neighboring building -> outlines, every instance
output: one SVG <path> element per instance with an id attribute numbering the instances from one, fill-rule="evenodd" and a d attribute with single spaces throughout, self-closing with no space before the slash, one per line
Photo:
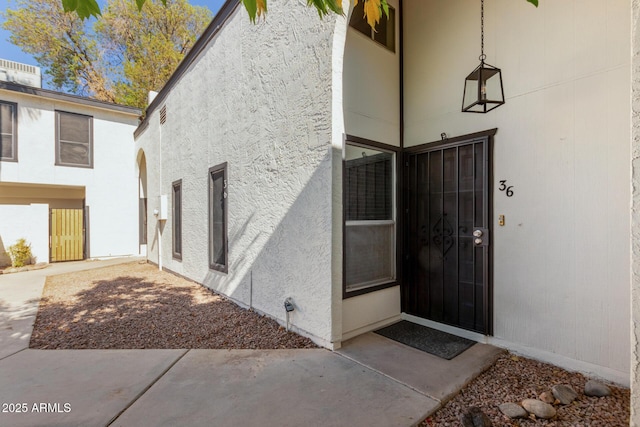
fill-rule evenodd
<path id="1" fill-rule="evenodd" d="M 0 123 L 2 131 L 0 166 L 0 265 L 11 264 L 5 250 L 20 238 L 24 238 L 30 243 L 37 262 L 61 261 L 125 255 L 136 255 L 145 252 L 139 241 L 138 187 L 133 135 L 140 113 L 138 109 L 101 102 L 85 98 L 18 84 L 0 81 Z"/>
<path id="2" fill-rule="evenodd" d="M 371 34 L 354 17 L 329 16 L 319 20 L 315 11 L 293 2 L 271 2 L 266 21 L 253 26 L 236 0 L 227 2 L 162 91 L 156 96 L 135 136 L 143 193 L 148 200 L 149 259 L 285 323 L 284 299 L 291 298 L 296 310 L 289 314 L 294 329 L 328 348 L 337 348 L 345 340 L 403 318 L 513 350 L 532 357 L 629 385 L 630 379 L 631 197 L 631 130 L 640 120 L 631 116 L 631 2 L 623 0 L 600 2 L 542 2 L 537 9 L 523 0 L 486 1 L 484 42 L 489 63 L 502 67 L 506 104 L 487 114 L 461 113 L 464 78 L 478 65 L 480 1 L 388 0 L 395 12 L 385 28 Z"/>
<path id="3" fill-rule="evenodd" d="M 41 71 L 39 67 L 6 60 L 0 58 L 0 81 L 19 84 L 41 89 L 42 83 Z"/>

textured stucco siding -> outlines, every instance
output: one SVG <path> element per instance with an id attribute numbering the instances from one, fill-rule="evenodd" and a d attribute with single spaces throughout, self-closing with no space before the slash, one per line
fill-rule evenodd
<path id="1" fill-rule="evenodd" d="M 160 193 L 169 195 L 169 216 L 162 233 L 161 261 L 163 266 L 284 322 L 285 318 L 284 299 L 291 296 L 296 308 L 290 319 L 295 328 L 326 345 L 332 342 L 332 301 L 336 294 L 332 277 L 332 198 L 334 182 L 332 136 L 332 36 L 337 16 L 319 20 L 315 11 L 295 1 L 270 3 L 267 19 L 255 25 L 250 23 L 244 9 L 238 8 L 164 99 L 167 121 L 161 126 L 158 119 L 159 108 L 152 112 L 148 127 L 136 141 L 146 156 L 150 214 L 148 258 L 158 263 L 158 232 L 152 213 Z M 225 274 L 208 268 L 208 169 L 224 162 L 228 165 L 228 204 L 229 272 Z M 171 183 L 182 179 L 182 246 L 182 260 L 173 259 L 171 252 Z"/>
<path id="2" fill-rule="evenodd" d="M 631 426 L 640 426 L 640 0 L 632 0 L 632 15 L 631 50 L 632 68 L 631 81 L 632 85 L 631 120 L 631 168 L 632 172 L 631 181 L 632 192 L 631 199 L 631 218 L 632 222 L 631 239 L 631 350 L 630 358 L 631 366 L 630 372 L 631 382 Z"/>
<path id="3" fill-rule="evenodd" d="M 40 184 L 61 186 L 84 187 L 86 204 L 89 208 L 90 218 L 88 232 L 88 257 L 99 257 L 138 254 L 138 205 L 133 132 L 137 123 L 136 115 L 123 113 L 8 91 L 0 91 L 0 100 L 18 103 L 18 162 L 0 162 L 0 182 L 7 183 L 32 184 L 35 188 Z M 55 110 L 93 116 L 93 168 L 55 166 Z M 52 207 L 82 207 L 81 198 L 66 205 L 53 198 L 33 201 L 37 203 L 47 203 Z M 0 193 L 0 203 L 15 204 L 10 200 L 3 201 Z M 48 256 L 38 258 L 47 262 Z M 3 217 L 2 222 L 12 219 Z M 21 203 L 30 202 L 22 199 Z"/>
<path id="4" fill-rule="evenodd" d="M 485 3 L 485 50 L 487 62 L 502 68 L 506 104 L 485 115 L 460 113 L 464 77 L 478 65 L 479 43 L 479 3 L 473 0 L 419 2 L 405 1 L 405 147 L 438 140 L 442 131 L 453 137 L 497 127 L 493 160 L 493 221 L 492 228 L 493 261 L 494 343 L 574 369 L 585 371 L 622 383 L 629 382 L 630 193 L 630 4 L 629 0 L 541 2 L 538 9 L 524 1 L 500 0 Z M 500 179 L 513 186 L 513 198 L 499 191 Z M 498 215 L 505 215 L 505 226 L 498 226 Z"/>

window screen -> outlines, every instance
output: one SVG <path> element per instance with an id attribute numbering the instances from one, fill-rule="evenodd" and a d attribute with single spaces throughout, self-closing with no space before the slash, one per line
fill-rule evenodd
<path id="1" fill-rule="evenodd" d="M 228 272 L 227 248 L 227 163 L 214 167 L 209 170 L 209 260 L 210 268 L 224 272 Z"/>
<path id="2" fill-rule="evenodd" d="M 62 112 L 56 112 L 57 122 L 56 142 L 57 146 L 57 157 L 56 164 L 66 166 L 92 167 L 93 156 L 92 149 L 92 117 L 78 114 Z"/>
<path id="3" fill-rule="evenodd" d="M 375 27 L 375 32 L 368 24 L 364 16 L 364 1 L 359 1 L 357 5 L 355 6 L 350 19 L 349 25 L 356 30 L 384 46 L 395 53 L 395 9 L 389 6 L 389 17 L 383 15 L 378 23 Z"/>
<path id="4" fill-rule="evenodd" d="M 395 240 L 396 228 L 394 216 L 394 157 L 393 153 L 348 144 L 345 151 L 345 171 L 344 180 L 345 202 L 345 275 L 346 293 L 394 281 L 395 277 Z"/>
<path id="5" fill-rule="evenodd" d="M 0 102 L 0 160 L 4 160 L 17 161 L 17 108 L 15 103 Z"/>
<path id="6" fill-rule="evenodd" d="M 177 259 L 182 259 L 182 248 L 181 217 L 182 207 L 181 184 L 181 180 L 172 183 L 172 203 L 173 207 L 172 224 L 172 247 L 173 257 Z"/>

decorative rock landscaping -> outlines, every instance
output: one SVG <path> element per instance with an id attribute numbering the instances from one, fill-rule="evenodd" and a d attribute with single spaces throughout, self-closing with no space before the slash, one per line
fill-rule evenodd
<path id="1" fill-rule="evenodd" d="M 629 425 L 630 407 L 630 389 L 611 385 L 607 385 L 591 380 L 576 372 L 570 372 L 549 364 L 505 353 L 495 364 L 464 388 L 441 408 L 422 422 L 421 427 L 485 426 L 500 427 L 568 427 L 587 426 L 620 427 Z M 590 396 L 588 393 L 606 394 L 607 390 L 610 394 L 603 397 Z M 479 418 L 479 412 L 483 413 L 492 424 L 487 424 L 486 417 Z M 548 400 L 553 399 L 552 403 L 544 403 L 542 399 Z M 552 414 L 552 418 L 540 418 Z M 482 419 L 483 424 L 473 422 Z M 543 409 L 547 410 L 547 414 L 539 411 Z"/>
<path id="2" fill-rule="evenodd" d="M 541 393 L 538 399 L 525 399 L 521 402 L 521 406 L 510 402 L 499 405 L 499 409 L 503 414 L 512 419 L 522 418 L 541 419 L 551 419 L 555 417 L 557 413 L 556 408 L 551 404 L 562 405 L 569 405 L 580 396 L 570 385 L 564 385 L 554 385 L 551 390 Z M 610 388 L 604 384 L 590 379 L 585 385 L 584 394 L 587 396 L 596 396 L 600 397 L 609 396 L 611 392 Z M 476 406 L 471 409 L 481 411 Z M 470 426 L 475 427 L 475 424 L 469 424 Z"/>

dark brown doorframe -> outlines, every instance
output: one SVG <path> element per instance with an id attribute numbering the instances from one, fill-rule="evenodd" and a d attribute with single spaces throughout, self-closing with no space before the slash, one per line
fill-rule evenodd
<path id="1" fill-rule="evenodd" d="M 402 311 L 409 314 L 485 334 L 492 334 L 491 231 L 491 154 L 493 130 L 405 149 L 404 164 L 405 213 L 404 278 L 402 285 Z"/>

